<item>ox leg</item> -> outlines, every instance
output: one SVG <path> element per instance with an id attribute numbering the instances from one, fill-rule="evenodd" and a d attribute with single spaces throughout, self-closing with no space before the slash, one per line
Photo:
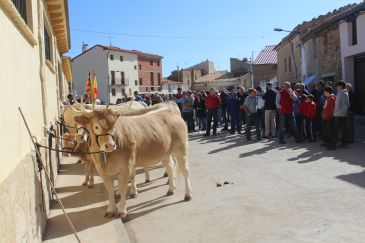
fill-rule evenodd
<path id="1" fill-rule="evenodd" d="M 94 178 L 93 174 L 94 170 L 94 166 L 93 162 L 90 161 L 89 164 L 89 168 L 88 173 L 89 171 L 89 176 L 88 185 L 87 183 L 88 188 L 92 188 L 94 183 Z"/>
<path id="2" fill-rule="evenodd" d="M 126 217 L 127 213 L 126 200 L 128 186 L 129 176 L 128 176 L 124 174 L 120 174 L 118 177 L 119 186 L 120 198 L 120 203 L 119 201 L 120 207 L 120 211 L 118 212 L 118 216 L 122 218 L 122 219 Z M 134 172 L 135 171 L 132 171 L 132 175 Z"/>
<path id="3" fill-rule="evenodd" d="M 149 168 L 148 167 L 144 167 L 145 179 L 145 183 L 149 183 L 151 180 L 150 179 Z"/>
<path id="4" fill-rule="evenodd" d="M 185 181 L 185 195 L 184 200 L 186 201 L 190 201 L 192 198 L 192 191 L 190 183 L 189 169 L 187 160 L 187 156 L 184 154 L 176 156 L 178 169 L 180 173 L 183 173 Z"/>
<path id="5" fill-rule="evenodd" d="M 88 164 L 91 162 L 85 161 L 83 163 L 84 167 L 85 175 L 84 183 L 83 181 L 82 186 L 87 186 L 88 184 L 89 179 L 89 175 Z"/>
<path id="6" fill-rule="evenodd" d="M 164 165 L 168 175 L 168 179 L 169 188 L 167 194 L 167 196 L 173 195 L 174 193 L 175 187 L 175 183 L 174 176 L 175 178 L 173 162 L 170 157 L 167 159 L 162 161 Z"/>
<path id="7" fill-rule="evenodd" d="M 107 176 L 103 176 L 103 179 L 106 190 L 108 194 L 108 197 L 109 203 L 105 217 L 110 218 L 117 216 L 117 211 L 116 204 L 114 196 L 114 188 L 113 181 L 112 177 Z"/>
<path id="8" fill-rule="evenodd" d="M 136 169 L 134 169 L 132 174 L 131 177 L 131 183 L 130 198 L 136 198 L 138 193 L 138 192 L 135 179 L 136 171 Z"/>

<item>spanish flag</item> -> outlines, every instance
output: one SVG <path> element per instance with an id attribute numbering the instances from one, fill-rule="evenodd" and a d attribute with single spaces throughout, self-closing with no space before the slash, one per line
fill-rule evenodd
<path id="1" fill-rule="evenodd" d="M 90 100 L 91 96 L 90 98 L 91 95 L 91 75 L 90 71 L 89 71 L 87 80 L 85 89 L 85 93 Z"/>
<path id="2" fill-rule="evenodd" d="M 96 100 L 98 96 L 98 88 L 96 75 L 96 71 L 94 69 L 93 86 L 94 100 Z"/>

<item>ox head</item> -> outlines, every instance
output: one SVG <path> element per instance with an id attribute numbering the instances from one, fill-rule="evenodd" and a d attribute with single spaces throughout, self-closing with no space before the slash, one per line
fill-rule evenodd
<path id="1" fill-rule="evenodd" d="M 87 110 L 81 105 L 81 111 L 73 111 L 78 114 L 74 116 L 74 121 L 79 125 L 78 134 L 74 137 L 78 143 L 86 143 L 90 138 L 92 150 L 99 150 L 105 152 L 111 152 L 116 150 L 117 146 L 114 138 L 115 136 L 115 129 L 114 125 L 120 114 L 114 112 L 110 109 L 107 108 L 99 110 Z M 94 147 L 97 146 L 97 148 Z"/>

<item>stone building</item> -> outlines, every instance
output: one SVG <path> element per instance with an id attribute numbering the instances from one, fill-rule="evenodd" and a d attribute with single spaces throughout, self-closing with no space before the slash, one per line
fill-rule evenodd
<path id="1" fill-rule="evenodd" d="M 2 136 L 0 150 L 1 157 L 0 162 L 0 230 L 1 242 L 41 242 L 41 238 L 46 225 L 51 195 L 48 182 L 46 181 L 44 171 L 39 172 L 33 147 L 28 133 L 17 107 L 22 109 L 32 134 L 41 145 L 48 145 L 47 133 L 44 128 L 49 128 L 52 124 L 57 131 L 55 122 L 60 114 L 60 102 L 67 96 L 72 76 L 70 59 L 62 55 L 70 49 L 70 35 L 68 9 L 67 1 L 61 0 L 47 1 L 29 0 L 25 1 L 11 0 L 1 0 L 0 5 L 0 42 L 2 59 L 0 59 L 2 87 L 0 95 L 6 103 L 3 107 L 0 125 L 0 132 Z M 57 176 L 57 166 L 60 158 L 59 154 L 42 149 L 42 158 L 53 182 Z M 57 146 L 53 139 L 53 149 Z"/>
<path id="2" fill-rule="evenodd" d="M 259 54 L 256 58 L 253 63 L 253 83 L 251 83 L 250 87 L 252 86 L 254 87 L 261 86 L 262 83 L 268 82 L 274 78 L 277 74 L 277 53 L 274 49 L 274 45 L 270 46 L 266 46 Z"/>
<path id="3" fill-rule="evenodd" d="M 214 63 L 214 62 L 207 60 L 205 61 L 190 67 L 184 69 L 180 69 L 172 71 L 170 77 L 169 75 L 168 79 L 180 82 L 184 83 L 183 84 L 184 89 L 195 89 L 194 85 L 196 81 L 197 80 L 201 77 L 208 74 L 213 73 L 215 72 Z"/>
<path id="4" fill-rule="evenodd" d="M 240 59 L 236 58 L 230 58 L 230 70 L 234 77 L 237 77 L 242 76 L 251 71 L 251 64 L 247 59 L 247 58 Z"/>
<path id="5" fill-rule="evenodd" d="M 340 44 L 339 23 L 348 17 L 353 10 L 363 3 L 358 4 L 349 4 L 326 14 L 313 19 L 309 21 L 305 21 L 301 24 L 295 27 L 275 48 L 278 53 L 278 81 L 280 84 L 285 81 L 296 82 L 303 82 L 306 84 L 310 84 L 319 79 L 335 81 L 340 79 L 342 75 L 342 70 L 340 48 Z"/>
<path id="6" fill-rule="evenodd" d="M 340 38 L 340 30 L 339 28 L 340 22 L 352 15 L 354 10 L 358 7 L 357 3 L 356 4 L 348 5 L 333 11 L 317 18 L 306 32 L 302 32 L 301 37 L 302 80 L 307 86 L 317 80 L 331 81 L 334 82 L 342 79 L 341 43 Z"/>
<path id="7" fill-rule="evenodd" d="M 281 85 L 282 83 L 287 81 L 292 82 L 301 82 L 301 49 L 299 45 L 300 41 L 298 32 L 298 26 L 293 31 L 278 44 L 274 48 L 277 52 L 277 74 L 278 84 Z"/>

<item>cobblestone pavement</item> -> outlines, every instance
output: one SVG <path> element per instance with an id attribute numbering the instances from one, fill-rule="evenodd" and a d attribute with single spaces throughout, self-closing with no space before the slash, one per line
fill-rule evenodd
<path id="1" fill-rule="evenodd" d="M 128 200 L 129 215 L 124 224 L 131 242 L 308 242 L 365 242 L 365 236 L 365 151 L 365 124 L 362 120 L 357 129 L 356 142 L 347 149 L 328 151 L 319 146 L 319 142 L 295 144 L 292 139 L 287 139 L 288 144 L 282 146 L 275 140 L 269 140 L 246 142 L 243 136 L 219 133 L 216 137 L 203 138 L 201 133 L 190 134 L 190 147 L 191 177 L 193 189 L 193 201 L 183 203 L 184 191 L 183 180 L 178 180 L 176 194 L 170 197 L 165 196 L 167 191 L 166 178 L 161 178 L 163 168 L 152 169 L 152 176 L 155 180 L 151 183 L 145 185 L 143 174 L 138 175 L 137 180 L 140 184 L 138 198 Z M 217 183 L 224 184 L 217 188 Z M 225 180 L 231 184 L 224 185 Z"/>

